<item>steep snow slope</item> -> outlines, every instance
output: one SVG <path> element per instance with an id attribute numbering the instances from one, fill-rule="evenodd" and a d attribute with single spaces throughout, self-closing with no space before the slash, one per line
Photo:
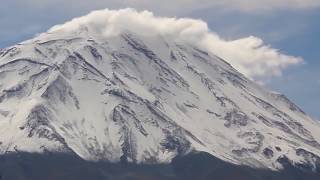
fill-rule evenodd
<path id="1" fill-rule="evenodd" d="M 89 28 L 82 28 L 70 33 L 59 31 L 43 34 L 38 37 L 1 51 L 0 58 L 0 153 L 21 152 L 63 152 L 74 153 L 87 160 L 108 160 L 113 162 L 126 161 L 141 163 L 157 163 L 170 162 L 173 157 L 186 154 L 192 151 L 205 151 L 223 160 L 237 164 L 244 164 L 256 167 L 280 169 L 284 160 L 288 160 L 293 164 L 320 170 L 320 124 L 313 120 L 283 95 L 271 92 L 256 84 L 241 74 L 222 59 L 191 44 L 159 35 L 143 36 L 128 31 L 119 35 L 106 37 L 98 33 L 91 32 Z"/>

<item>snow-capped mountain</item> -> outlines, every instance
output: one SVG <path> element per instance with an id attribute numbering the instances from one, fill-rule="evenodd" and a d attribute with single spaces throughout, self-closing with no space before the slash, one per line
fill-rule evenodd
<path id="1" fill-rule="evenodd" d="M 58 152 L 73 153 L 86 160 L 94 161 L 105 160 L 113 162 L 126 161 L 140 163 L 169 163 L 174 157 L 196 151 L 203 151 L 228 162 L 262 168 L 281 169 L 283 160 L 288 160 L 294 165 L 308 166 L 315 171 L 320 170 L 320 124 L 311 118 L 283 95 L 268 90 L 247 78 L 222 59 L 213 54 L 185 41 L 160 35 L 141 35 L 128 30 L 117 35 L 107 36 L 92 31 L 89 26 L 76 29 L 71 32 L 58 30 L 42 34 L 35 38 L 0 51 L 0 154 L 27 152 Z"/>

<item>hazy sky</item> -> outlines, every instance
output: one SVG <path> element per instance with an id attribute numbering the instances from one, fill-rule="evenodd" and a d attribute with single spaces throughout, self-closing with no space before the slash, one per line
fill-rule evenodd
<path id="1" fill-rule="evenodd" d="M 86 14 L 93 10 L 108 8 L 113 9 L 131 7 L 141 10 L 149 10 L 158 16 L 168 16 L 197 18 L 207 22 L 210 29 L 218 34 L 223 39 L 231 41 L 248 37 L 253 36 L 260 38 L 264 41 L 264 44 L 274 49 L 279 49 L 279 54 L 286 54 L 295 57 L 301 57 L 304 61 L 298 65 L 292 66 L 283 71 L 281 76 L 274 76 L 264 79 L 264 83 L 269 87 L 285 94 L 312 116 L 320 119 L 320 23 L 320 0 L 221 0 L 217 1 L 211 0 L 117 0 L 93 0 L 89 1 L 69 0 L 2 0 L 0 8 L 0 48 L 12 45 L 18 42 L 31 38 L 37 34 L 47 30 L 54 25 L 62 23 L 75 17 L 81 16 Z"/>

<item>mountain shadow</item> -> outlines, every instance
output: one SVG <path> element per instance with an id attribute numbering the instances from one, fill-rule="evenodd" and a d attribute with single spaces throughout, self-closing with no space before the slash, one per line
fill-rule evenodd
<path id="1" fill-rule="evenodd" d="M 285 167 L 282 171 L 275 171 L 260 169 L 255 169 L 250 167 L 235 165 L 221 160 L 207 153 L 202 152 L 198 152 L 183 156 L 174 158 L 171 164 L 145 165 L 139 165 L 126 162 L 115 163 L 105 162 L 92 162 L 86 161 L 76 156 L 69 154 L 55 154 L 51 153 L 43 154 L 32 154 L 28 153 L 8 154 L 1 156 L 0 161 L 0 179 L 3 180 L 195 180 L 193 179 L 202 180 L 320 180 L 320 174 L 293 166 L 283 158 L 282 162 Z"/>

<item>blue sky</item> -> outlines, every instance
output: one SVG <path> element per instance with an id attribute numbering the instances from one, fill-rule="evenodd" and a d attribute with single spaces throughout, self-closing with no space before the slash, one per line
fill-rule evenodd
<path id="1" fill-rule="evenodd" d="M 266 86 L 285 94 L 313 117 L 320 119 L 320 111 L 319 111 L 320 99 L 320 3 L 312 0 L 287 0 L 277 1 L 269 0 L 251 1 L 250 6 L 244 3 L 250 3 L 250 0 L 238 1 L 226 0 L 218 1 L 200 0 L 203 6 L 199 5 L 198 1 L 193 0 L 185 1 L 178 0 L 174 2 L 166 0 L 145 1 L 131 0 L 125 0 L 120 2 L 113 0 L 107 1 L 101 0 L 83 1 L 67 0 L 63 1 L 35 0 L 24 1 L 18 0 L 2 0 L 0 8 L 0 48 L 12 45 L 16 43 L 33 37 L 38 33 L 45 31 L 52 26 L 56 24 L 62 23 L 74 17 L 84 15 L 92 10 L 107 8 L 116 8 L 133 7 L 139 9 L 147 9 L 153 11 L 157 15 L 166 16 L 189 17 L 202 19 L 207 22 L 210 28 L 224 38 L 230 40 L 249 36 L 253 35 L 261 38 L 268 44 L 286 54 L 301 57 L 305 60 L 303 64 L 288 68 L 284 71 L 282 76 L 273 78 L 266 81 Z M 170 6 L 163 5 L 170 2 Z"/>

